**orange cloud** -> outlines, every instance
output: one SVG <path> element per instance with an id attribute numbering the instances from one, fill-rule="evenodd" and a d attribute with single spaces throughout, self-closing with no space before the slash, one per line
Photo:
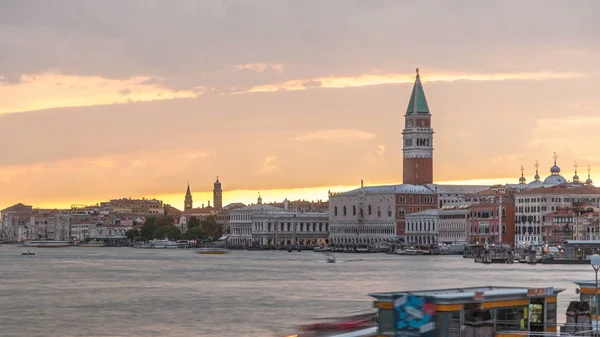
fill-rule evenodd
<path id="1" fill-rule="evenodd" d="M 374 73 L 372 74 L 365 74 L 349 77 L 328 77 L 308 79 L 292 80 L 280 83 L 255 86 L 248 91 L 253 92 L 272 92 L 282 90 L 303 90 L 314 87 L 325 88 L 338 88 L 357 87 L 387 84 L 414 83 L 414 74 Z M 467 73 L 433 73 L 425 74 L 422 78 L 422 82 L 450 82 L 462 80 L 477 81 L 531 80 L 573 79 L 585 76 L 581 73 L 567 72 L 524 72 L 522 73 L 491 73 L 487 74 Z"/>
<path id="2" fill-rule="evenodd" d="M 377 136 L 374 134 L 359 130 L 353 129 L 329 129 L 325 130 L 320 130 L 301 135 L 295 138 L 299 142 L 316 141 L 345 142 L 354 141 L 367 140 L 375 138 Z"/>
<path id="3" fill-rule="evenodd" d="M 97 76 L 83 76 L 63 75 L 55 73 L 45 73 L 39 74 L 22 76 L 19 84 L 0 84 L 0 113 L 19 112 L 64 107 L 87 106 L 160 100 L 168 99 L 196 97 L 204 91 L 203 87 L 192 90 L 173 91 L 154 82 L 152 77 L 144 76 L 133 77 L 125 80 L 109 79 Z"/>
<path id="4" fill-rule="evenodd" d="M 269 69 L 274 71 L 279 74 L 283 73 L 284 69 L 284 65 L 282 64 L 257 63 L 253 63 L 249 64 L 237 65 L 234 67 L 239 70 L 250 70 L 254 71 L 258 73 L 262 73 Z"/>

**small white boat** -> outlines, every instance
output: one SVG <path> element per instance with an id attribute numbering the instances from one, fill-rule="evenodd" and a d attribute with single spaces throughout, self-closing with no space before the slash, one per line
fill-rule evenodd
<path id="1" fill-rule="evenodd" d="M 35 255 L 35 252 L 31 251 L 32 250 L 28 250 L 24 251 L 20 254 L 23 255 Z"/>
<path id="2" fill-rule="evenodd" d="M 424 255 L 424 253 L 422 250 L 418 249 L 408 248 L 410 249 L 398 250 L 397 249 L 396 254 L 403 255 Z"/>
<path id="3" fill-rule="evenodd" d="M 326 259 L 326 263 L 336 263 L 336 261 L 335 257 L 331 256 L 327 256 Z"/>
<path id="4" fill-rule="evenodd" d="M 162 249 L 172 249 L 179 248 L 180 244 L 178 242 L 167 240 L 169 239 L 163 239 L 161 240 L 155 239 L 141 246 L 139 246 L 139 248 L 143 248 Z"/>

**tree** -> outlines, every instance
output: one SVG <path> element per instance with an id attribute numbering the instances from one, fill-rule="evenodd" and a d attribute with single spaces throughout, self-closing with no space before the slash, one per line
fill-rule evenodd
<path id="1" fill-rule="evenodd" d="M 206 237 L 205 233 L 202 228 L 198 227 L 193 227 L 187 231 L 183 234 L 183 238 L 187 240 L 192 240 L 203 239 Z"/>
<path id="2" fill-rule="evenodd" d="M 155 224 L 154 223 L 153 218 L 148 218 L 142 227 L 140 235 L 143 240 L 146 241 L 152 240 L 154 237 L 154 233 L 157 228 Z"/>
<path id="3" fill-rule="evenodd" d="M 141 234 L 140 230 L 136 229 L 130 229 L 125 233 L 127 238 L 131 241 L 133 241 L 137 239 L 137 238 L 141 236 Z"/>
<path id="4" fill-rule="evenodd" d="M 202 220 L 201 223 L 200 228 L 202 228 L 206 235 L 208 239 L 215 241 L 219 239 L 222 236 L 223 230 L 221 225 L 217 224 L 215 215 L 211 215 Z"/>
<path id="5" fill-rule="evenodd" d="M 199 227 L 201 222 L 200 221 L 196 216 L 191 216 L 189 219 L 187 226 L 188 230 L 192 228 Z"/>
<path id="6" fill-rule="evenodd" d="M 178 228 L 173 225 L 165 225 L 167 226 L 162 226 L 155 229 L 153 236 L 156 239 L 162 239 L 167 238 L 171 240 L 180 240 L 182 236 L 181 232 Z"/>

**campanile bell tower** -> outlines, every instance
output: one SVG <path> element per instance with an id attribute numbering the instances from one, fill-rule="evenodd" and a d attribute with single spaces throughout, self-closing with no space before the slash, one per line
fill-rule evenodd
<path id="1" fill-rule="evenodd" d="M 403 136 L 403 184 L 421 185 L 433 183 L 433 136 L 434 132 L 431 126 L 431 116 L 426 99 L 420 78 L 418 67 L 416 70 L 416 78 L 405 115 L 405 126 L 402 132 Z"/>

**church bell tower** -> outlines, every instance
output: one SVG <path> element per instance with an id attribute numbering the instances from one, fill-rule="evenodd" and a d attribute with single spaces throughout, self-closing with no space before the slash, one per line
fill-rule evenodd
<path id="1" fill-rule="evenodd" d="M 221 183 L 219 180 L 218 175 L 217 178 L 214 184 L 213 193 L 213 205 L 214 209 L 219 210 L 222 208 L 222 192 Z"/>
<path id="2" fill-rule="evenodd" d="M 184 202 L 184 211 L 188 211 L 192 210 L 193 206 L 192 196 L 191 193 L 189 183 L 188 184 Z"/>
<path id="3" fill-rule="evenodd" d="M 431 116 L 424 92 L 419 73 L 419 69 L 417 67 L 415 80 L 405 116 L 405 126 L 402 132 L 403 138 L 403 184 L 421 185 L 433 183 L 433 136 L 434 132 L 431 126 Z"/>

